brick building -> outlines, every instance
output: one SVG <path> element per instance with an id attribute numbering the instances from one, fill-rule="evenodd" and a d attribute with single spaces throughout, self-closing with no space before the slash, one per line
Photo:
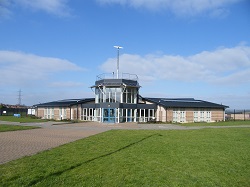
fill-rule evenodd
<path id="1" fill-rule="evenodd" d="M 181 123 L 192 122 L 206 122 L 225 121 L 225 110 L 227 106 L 200 100 L 196 100 L 192 98 L 149 98 L 140 96 L 139 91 L 140 87 L 137 75 L 127 74 L 122 74 L 116 78 L 115 78 L 114 74 L 103 74 L 98 76 L 96 82 L 91 88 L 94 91 L 95 98 L 76 99 L 62 100 L 39 104 L 35 105 L 36 111 L 36 116 L 47 119 L 52 119 L 59 120 L 64 119 L 88 121 L 95 121 L 107 123 L 138 122 L 158 121 L 167 122 L 177 122 Z"/>

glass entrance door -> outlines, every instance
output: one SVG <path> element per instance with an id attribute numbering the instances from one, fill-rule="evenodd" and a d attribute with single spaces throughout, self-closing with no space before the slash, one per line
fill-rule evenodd
<path id="1" fill-rule="evenodd" d="M 115 109 L 111 108 L 105 108 L 107 109 L 103 109 L 103 122 L 110 123 L 115 123 Z"/>

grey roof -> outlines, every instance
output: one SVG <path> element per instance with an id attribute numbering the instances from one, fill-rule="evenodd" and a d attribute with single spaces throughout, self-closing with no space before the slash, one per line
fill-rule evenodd
<path id="1" fill-rule="evenodd" d="M 201 100 L 196 100 L 193 98 L 144 98 L 146 101 L 153 102 L 153 103 L 161 105 L 167 108 L 173 107 L 176 108 L 212 108 L 228 108 L 228 106 L 223 105 L 214 103 Z"/>
<path id="2" fill-rule="evenodd" d="M 224 109 L 229 107 L 227 106 L 210 102 L 201 100 L 196 100 L 193 98 L 147 98 L 145 97 L 141 99 L 163 106 L 167 108 L 172 108 L 170 107 L 177 108 L 224 108 Z M 34 105 L 34 107 L 69 107 L 73 105 L 86 103 L 89 102 L 93 102 L 96 100 L 93 98 L 85 98 L 83 99 L 67 99 L 63 100 L 55 101 Z"/>
<path id="3" fill-rule="evenodd" d="M 138 81 L 134 80 L 122 79 L 101 79 L 103 80 L 99 80 L 95 82 L 95 86 L 91 86 L 93 87 L 102 86 L 118 86 L 125 85 L 131 87 L 140 87 Z"/>
<path id="4" fill-rule="evenodd" d="M 44 103 L 42 103 L 34 105 L 36 107 L 68 107 L 73 105 L 80 104 L 88 102 L 95 101 L 95 99 L 93 98 L 86 98 L 82 99 L 68 99 L 55 101 Z"/>

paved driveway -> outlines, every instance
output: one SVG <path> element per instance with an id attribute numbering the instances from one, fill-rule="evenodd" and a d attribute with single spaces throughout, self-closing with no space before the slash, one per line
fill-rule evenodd
<path id="1" fill-rule="evenodd" d="M 228 127 L 186 127 L 177 125 L 165 124 L 140 124 L 132 123 L 110 124 L 105 124 L 92 122 L 71 124 L 60 124 L 60 122 L 33 123 L 24 123 L 2 122 L 0 120 L 0 124 L 18 125 L 27 126 L 36 126 L 41 127 L 40 129 L 26 130 L 21 131 L 1 132 L 0 135 L 0 164 L 26 156 L 32 155 L 42 151 L 50 149 L 70 142 L 103 132 L 113 129 L 143 129 L 174 130 L 185 130 L 207 128 L 230 128 Z M 242 127 L 250 127 L 249 125 L 247 126 L 240 126 Z M 231 128 L 239 126 L 230 126 Z"/>
<path id="2" fill-rule="evenodd" d="M 28 130 L 18 131 L 0 132 L 0 164 L 26 156 L 32 155 L 42 151 L 46 150 L 71 142 L 93 135 L 109 130 L 105 128 L 88 128 L 78 127 L 74 128 L 69 125 L 53 125 L 50 123 L 39 123 L 27 124 L 9 123 L 10 125 L 12 124 L 32 126 L 39 126 L 43 128 Z M 1 124 L 7 124 L 5 122 Z"/>

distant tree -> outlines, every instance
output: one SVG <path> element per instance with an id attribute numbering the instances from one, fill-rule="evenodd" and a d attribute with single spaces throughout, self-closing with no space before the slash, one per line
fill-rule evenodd
<path id="1" fill-rule="evenodd" d="M 1 108 L 5 108 L 7 107 L 3 104 L 0 104 L 0 110 Z"/>

